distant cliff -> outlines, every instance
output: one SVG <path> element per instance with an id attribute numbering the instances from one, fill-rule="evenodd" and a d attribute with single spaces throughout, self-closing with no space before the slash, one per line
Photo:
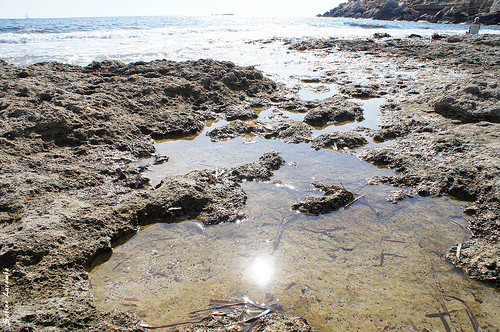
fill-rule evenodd
<path id="1" fill-rule="evenodd" d="M 420 20 L 432 22 L 439 22 L 460 23 L 473 21 L 475 17 L 480 17 L 481 24 L 496 25 L 500 25 L 500 0 L 398 0 L 348 0 L 348 2 L 340 4 L 339 6 L 323 14 L 317 15 L 323 17 L 337 17 L 368 18 L 382 20 L 395 20 L 416 21 Z"/>

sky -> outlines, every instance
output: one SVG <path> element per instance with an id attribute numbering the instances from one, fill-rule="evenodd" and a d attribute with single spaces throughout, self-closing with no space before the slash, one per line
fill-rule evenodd
<path id="1" fill-rule="evenodd" d="M 232 14 L 240 16 L 314 16 L 329 10 L 348 0 L 248 0 L 244 1 L 238 0 L 77 0 L 0 0 L 0 18 L 23 18 L 27 16 L 31 18 L 80 17 L 111 16 L 146 16 L 193 15 Z"/>

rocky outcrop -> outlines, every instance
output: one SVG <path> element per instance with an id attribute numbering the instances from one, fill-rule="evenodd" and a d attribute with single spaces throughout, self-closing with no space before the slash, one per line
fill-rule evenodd
<path id="1" fill-rule="evenodd" d="M 145 331 L 137 325 L 137 318 L 126 312 L 104 312 L 96 307 L 90 291 L 91 285 L 85 268 L 100 254 L 111 252 L 111 245 L 125 236 L 136 232 L 138 223 L 154 221 L 159 218 L 197 216 L 208 224 L 237 219 L 247 197 L 239 182 L 267 179 L 283 160 L 275 153 L 266 154 L 255 163 L 245 164 L 229 169 L 197 172 L 165 179 L 155 190 L 143 190 L 150 181 L 142 176 L 147 167 L 134 162 L 139 158 L 152 157 L 155 151 L 153 138 L 181 137 L 201 132 L 208 119 L 252 118 L 251 104 L 263 104 L 277 92 L 277 84 L 252 67 L 238 67 L 231 63 L 208 60 L 181 62 L 166 61 L 140 62 L 127 64 L 116 61 L 95 62 L 85 67 L 49 62 L 19 68 L 0 60 L 0 270 L 8 275 L 11 295 L 9 299 L 10 328 L 0 322 L 0 331 Z M 167 157 L 158 156 L 157 162 L 165 161 Z"/>
<path id="2" fill-rule="evenodd" d="M 338 17 L 367 18 L 381 20 L 398 20 L 415 21 L 422 20 L 436 23 L 441 22 L 457 23 L 470 22 L 476 17 L 479 17 L 482 24 L 495 25 L 500 23 L 500 0 L 472 0 L 468 1 L 460 0 L 453 1 L 433 0 L 413 0 L 407 1 L 385 0 L 350 0 L 346 3 L 342 3 L 337 7 L 319 16 L 326 17 Z"/>

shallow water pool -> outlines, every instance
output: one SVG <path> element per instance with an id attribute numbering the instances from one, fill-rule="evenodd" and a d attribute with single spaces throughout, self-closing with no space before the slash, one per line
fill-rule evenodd
<path id="1" fill-rule="evenodd" d="M 285 312 L 302 316 L 315 328 L 322 331 L 375 330 L 409 330 L 414 326 L 435 331 L 473 331 L 471 320 L 464 304 L 448 296 L 454 296 L 466 302 L 482 327 L 494 330 L 500 326 L 500 300 L 498 292 L 483 284 L 469 279 L 445 260 L 445 254 L 450 247 L 468 238 L 467 221 L 459 202 L 446 198 L 409 198 L 396 204 L 389 203 L 386 198 L 397 189 L 382 185 L 367 185 L 366 179 L 376 176 L 393 175 L 392 171 L 361 162 L 356 156 L 328 149 L 315 151 L 307 144 L 288 144 L 278 141 L 252 137 L 215 143 L 203 134 L 188 139 L 164 141 L 157 146 L 158 153 L 171 156 L 169 162 L 154 167 L 148 175 L 156 185 L 163 177 L 186 173 L 195 169 L 229 167 L 257 160 L 266 151 L 277 150 L 287 163 L 275 172 L 270 182 L 245 182 L 243 187 L 248 196 L 245 212 L 249 217 L 237 222 L 206 227 L 196 220 L 179 220 L 175 223 L 158 223 L 144 227 L 127 242 L 115 248 L 111 258 L 91 271 L 90 276 L 97 305 L 106 310 L 118 309 L 130 311 L 152 325 L 186 320 L 190 312 L 207 308 L 210 299 L 238 300 L 245 298 L 260 302 L 278 299 Z M 365 197 L 345 209 L 318 216 L 308 216 L 291 210 L 291 205 L 308 196 L 321 195 L 310 183 L 319 181 L 331 185 L 343 185 L 347 190 Z"/>

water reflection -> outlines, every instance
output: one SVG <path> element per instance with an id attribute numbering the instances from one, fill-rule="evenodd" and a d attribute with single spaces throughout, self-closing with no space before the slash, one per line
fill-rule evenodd
<path id="1" fill-rule="evenodd" d="M 261 288 L 266 288 L 274 274 L 274 263 L 271 256 L 266 256 L 264 257 L 257 257 L 253 262 L 251 266 L 251 275 L 254 282 Z"/>
<path id="2" fill-rule="evenodd" d="M 435 294 L 446 294 L 464 299 L 472 309 L 483 327 L 498 326 L 499 319 L 496 314 L 500 308 L 500 300 L 497 293 L 481 284 L 467 279 L 463 274 L 445 261 L 444 256 L 449 247 L 463 240 L 467 221 L 457 203 L 450 199 L 412 198 L 393 205 L 384 200 L 393 188 L 382 186 L 365 186 L 361 180 L 370 172 L 384 172 L 380 170 L 358 167 L 359 173 L 344 177 L 345 187 L 365 196 L 381 212 L 377 215 L 370 207 L 359 202 L 347 209 L 320 216 L 305 216 L 289 210 L 289 206 L 298 199 L 315 194 L 308 180 L 319 172 L 328 177 L 322 156 L 318 157 L 318 170 L 302 167 L 285 166 L 276 173 L 274 179 L 291 184 L 293 188 L 267 183 L 245 182 L 244 188 L 249 197 L 245 211 L 250 217 L 239 222 L 200 228 L 193 220 L 174 224 L 155 224 L 141 230 L 135 237 L 116 249 L 110 260 L 93 271 L 90 275 L 98 306 L 110 310 L 117 308 L 143 315 L 146 323 L 157 324 L 184 320 L 192 310 L 205 309 L 211 298 L 237 300 L 245 298 L 264 303 L 271 295 L 279 299 L 286 312 L 303 315 L 316 328 L 323 331 L 358 329 L 377 330 L 376 324 L 383 322 L 395 328 L 408 329 L 408 317 L 420 328 L 439 330 L 443 329 L 442 310 Z M 469 330 L 470 324 L 466 309 L 460 302 L 444 298 L 451 316 L 443 317 L 452 331 Z M 278 246 L 273 251 L 273 241 L 284 219 L 287 223 Z M 338 175 L 330 174 L 329 183 Z"/>
<path id="3" fill-rule="evenodd" d="M 304 89 L 299 90 L 298 95 L 300 99 L 309 101 L 316 100 L 322 100 L 334 96 L 339 92 L 332 85 L 328 85 L 313 83 L 308 83 Z"/>
<path id="4" fill-rule="evenodd" d="M 152 325 L 185 320 L 190 311 L 205 309 L 211 298 L 235 300 L 245 298 L 261 302 L 272 296 L 279 299 L 286 312 L 302 315 L 320 331 L 349 330 L 406 330 L 410 329 L 409 318 L 419 329 L 458 331 L 472 330 L 467 311 L 461 303 L 449 297 L 442 298 L 450 314 L 445 314 L 436 296 L 445 294 L 463 299 L 471 307 L 481 326 L 490 329 L 500 326 L 500 298 L 497 292 L 468 278 L 444 260 L 447 249 L 464 240 L 467 221 L 458 202 L 444 198 L 409 198 L 394 205 L 385 200 L 395 189 L 381 185 L 367 185 L 366 179 L 375 176 L 394 175 L 392 171 L 375 167 L 360 161 L 356 156 L 325 149 L 316 151 L 307 144 L 288 144 L 275 140 L 258 139 L 254 144 L 245 144 L 242 138 L 215 143 L 203 134 L 190 141 L 169 141 L 158 145 L 158 153 L 171 156 L 169 162 L 156 166 L 150 176 L 155 179 L 188 172 L 194 169 L 228 167 L 257 160 L 263 153 L 272 150 L 278 151 L 288 163 L 275 172 L 272 181 L 266 183 L 246 182 L 243 187 L 248 196 L 245 212 L 248 218 L 238 222 L 205 227 L 194 220 L 170 224 L 157 223 L 144 228 L 126 243 L 116 248 L 110 259 L 90 273 L 97 305 L 102 308 L 128 310 Z M 306 216 L 290 210 L 292 204 L 308 196 L 321 194 L 309 184 L 314 181 L 336 184 L 342 183 L 348 190 L 366 198 L 345 209 L 319 216 Z M 275 241 L 281 228 L 280 242 Z"/>

